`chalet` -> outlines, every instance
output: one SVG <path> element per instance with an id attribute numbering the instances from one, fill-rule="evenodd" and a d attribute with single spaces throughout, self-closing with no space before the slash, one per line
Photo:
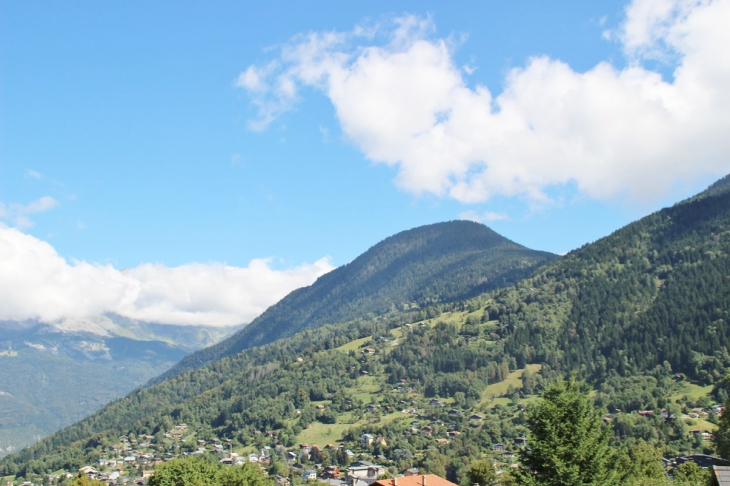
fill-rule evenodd
<path id="1" fill-rule="evenodd" d="M 500 443 L 496 443 L 492 445 L 492 450 L 497 451 L 502 451 L 506 450 L 506 448 L 505 444 Z"/>
<path id="2" fill-rule="evenodd" d="M 304 470 L 302 474 L 301 478 L 306 481 L 316 481 L 317 477 L 317 475 L 316 470 L 312 469 L 308 469 L 310 470 Z"/>
<path id="3" fill-rule="evenodd" d="M 514 439 L 514 444 L 520 447 L 524 447 L 527 445 L 527 441 L 526 437 L 522 436 Z"/>
<path id="4" fill-rule="evenodd" d="M 428 436 L 432 435 L 433 431 L 434 431 L 433 427 L 429 426 L 425 426 L 427 427 L 423 427 L 422 431 L 424 435 L 428 435 Z"/>
<path id="5" fill-rule="evenodd" d="M 353 479 L 368 480 L 376 481 L 379 476 L 385 475 L 385 468 L 384 466 L 367 463 L 366 465 L 352 466 L 345 470 L 345 477 L 349 479 L 348 483 L 354 483 Z"/>
<path id="6" fill-rule="evenodd" d="M 360 443 L 367 446 L 371 445 L 374 440 L 374 437 L 370 434 L 366 434 L 361 435 Z"/>
<path id="7" fill-rule="evenodd" d="M 502 459 L 511 459 L 514 457 L 514 453 L 510 451 L 506 451 L 501 454 Z"/>
<path id="8" fill-rule="evenodd" d="M 319 404 L 314 407 L 318 410 L 322 410 L 326 408 L 325 407 L 323 404 Z"/>
<path id="9" fill-rule="evenodd" d="M 462 434 L 458 431 L 450 431 L 446 433 L 449 438 L 453 438 L 458 436 Z"/>
<path id="10" fill-rule="evenodd" d="M 641 416 L 649 418 L 653 417 L 654 413 L 656 413 L 652 410 L 642 410 L 644 411 L 640 411 L 637 413 Z"/>
<path id="11" fill-rule="evenodd" d="M 85 475 L 90 476 L 94 475 L 94 476 L 98 474 L 97 470 L 90 466 L 85 466 L 81 468 L 80 467 L 79 472 L 84 474 Z"/>
<path id="12" fill-rule="evenodd" d="M 406 470 L 404 476 L 417 476 L 419 473 L 419 469 L 417 468 L 411 468 Z"/>
<path id="13" fill-rule="evenodd" d="M 480 422 L 484 419 L 483 418 L 482 416 L 477 414 L 472 414 L 468 419 L 469 422 Z"/>
<path id="14" fill-rule="evenodd" d="M 367 355 L 371 355 L 375 354 L 376 350 L 372 348 L 367 348 L 363 349 L 362 353 Z"/>
<path id="15" fill-rule="evenodd" d="M 373 486 L 457 486 L 456 484 L 433 474 L 426 475 L 404 476 L 392 479 L 387 479 L 376 481 Z"/>
<path id="16" fill-rule="evenodd" d="M 448 439 L 444 438 L 438 438 L 434 441 L 440 445 L 444 445 L 449 443 Z"/>
<path id="17" fill-rule="evenodd" d="M 289 478 L 280 475 L 276 475 L 275 477 L 274 475 L 274 479 L 279 486 L 287 486 L 291 483 L 290 482 Z"/>
<path id="18" fill-rule="evenodd" d="M 451 416 L 461 416 L 462 414 L 462 412 L 460 410 L 456 409 L 451 409 L 448 411 L 448 415 Z"/>
<path id="19" fill-rule="evenodd" d="M 375 403 L 372 403 L 367 405 L 366 410 L 369 412 L 373 412 L 377 411 L 380 407 L 380 405 Z"/>
<path id="20" fill-rule="evenodd" d="M 439 399 L 432 399 L 429 403 L 430 406 L 439 407 L 443 407 L 444 405 L 444 403 Z"/>
<path id="21" fill-rule="evenodd" d="M 321 477 L 325 479 L 339 479 L 340 477 L 340 467 L 338 466 L 327 466 L 322 473 Z"/>

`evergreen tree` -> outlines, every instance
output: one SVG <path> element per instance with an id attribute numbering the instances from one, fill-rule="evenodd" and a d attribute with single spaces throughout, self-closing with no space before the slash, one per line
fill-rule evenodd
<path id="1" fill-rule="evenodd" d="M 618 484 L 617 474 L 614 468 L 617 457 L 616 451 L 608 445 L 609 431 L 602 427 L 602 415 L 594 406 L 580 383 L 561 381 L 547 388 L 538 404 L 528 410 L 527 422 L 530 429 L 527 448 L 520 452 L 521 466 L 516 472 L 516 483 L 524 485 L 565 486 L 595 485 L 606 486 Z"/>
<path id="2" fill-rule="evenodd" d="M 480 460 L 472 463 L 467 472 L 468 477 L 471 485 L 490 486 L 496 482 L 497 476 L 495 467 L 492 461 L 484 460 Z"/>

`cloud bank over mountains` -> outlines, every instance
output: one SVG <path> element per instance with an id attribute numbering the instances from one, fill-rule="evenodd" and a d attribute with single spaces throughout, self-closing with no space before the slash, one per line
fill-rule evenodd
<path id="1" fill-rule="evenodd" d="M 507 75 L 503 92 L 496 96 L 485 86 L 470 87 L 465 73 L 455 63 L 449 39 L 434 37 L 435 26 L 430 19 L 408 16 L 393 19 L 392 24 L 356 28 L 349 32 L 315 32 L 298 36 L 276 51 L 278 55 L 265 65 L 252 65 L 240 74 L 235 84 L 248 92 L 259 116 L 250 122 L 251 129 L 261 130 L 296 105 L 304 88 L 316 88 L 329 98 L 344 133 L 370 160 L 397 168 L 396 185 L 413 194 L 428 193 L 466 203 L 480 203 L 496 196 L 518 196 L 540 205 L 548 200 L 547 189 L 573 183 L 584 195 L 601 200 L 620 198 L 649 202 L 661 198 L 675 183 L 726 174 L 730 165 L 730 57 L 730 28 L 730 0 L 636 0 L 626 8 L 624 24 L 617 30 L 603 35 L 620 42 L 629 62 L 621 69 L 606 61 L 585 72 L 577 72 L 565 63 L 546 56 L 535 56 Z M 656 60 L 674 68 L 670 80 L 644 66 Z"/>
<path id="2" fill-rule="evenodd" d="M 63 318 L 86 317 L 112 312 L 135 319 L 168 324 L 228 326 L 247 323 L 294 289 L 311 284 L 320 276 L 334 269 L 328 258 L 284 270 L 273 269 L 269 259 L 254 259 L 245 267 L 235 267 L 219 263 L 194 263 L 173 267 L 149 263 L 130 269 L 118 270 L 111 266 L 80 261 L 68 262 L 48 243 L 0 223 L 0 320 L 37 319 L 48 323 Z"/>

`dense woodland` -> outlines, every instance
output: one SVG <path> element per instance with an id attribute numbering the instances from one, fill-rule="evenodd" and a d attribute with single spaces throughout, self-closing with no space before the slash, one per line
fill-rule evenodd
<path id="1" fill-rule="evenodd" d="M 706 409 L 729 398 L 724 377 L 730 358 L 727 346 L 730 333 L 726 314 L 730 306 L 730 192 L 724 179 L 704 193 L 638 221 L 605 238 L 540 267 L 531 276 L 506 287 L 458 300 L 443 298 L 448 279 L 432 289 L 439 302 L 390 299 L 386 310 L 368 312 L 343 322 L 309 321 L 314 304 L 304 303 L 293 330 L 310 327 L 290 337 L 248 349 L 139 390 L 30 448 L 0 462 L 0 473 L 24 476 L 79 467 L 97 458 L 122 434 L 151 434 L 161 438 L 176 422 L 186 422 L 198 438 L 229 438 L 240 450 L 256 450 L 266 446 L 292 447 L 310 437 L 343 444 L 352 451 L 384 459 L 393 474 L 413 465 L 467 485 L 472 464 L 486 457 L 498 461 L 493 444 L 515 445 L 515 440 L 529 433 L 529 410 L 539 394 L 562 377 L 577 376 L 593 388 L 596 408 L 604 416 L 608 444 L 624 451 L 645 445 L 666 458 L 695 452 L 714 453 L 714 444 L 689 431 L 694 428 L 714 429 L 718 417 L 711 411 L 704 417 L 689 418 L 693 409 Z M 319 462 L 346 465 L 350 459 L 341 453 L 324 453 Z M 363 446 L 360 437 L 365 433 L 385 440 Z M 243 333 L 214 352 L 235 349 Z M 272 472 L 283 472 L 288 466 L 284 460 L 272 464 Z M 273 307 L 271 315 L 284 315 L 284 307 Z"/>
<path id="2" fill-rule="evenodd" d="M 485 226 L 467 221 L 454 221 L 424 226 L 399 233 L 382 241 L 351 262 L 321 277 L 311 286 L 296 290 L 269 309 L 234 336 L 215 346 L 193 353 L 159 378 L 165 379 L 186 370 L 202 366 L 250 347 L 261 345 L 292 335 L 304 329 L 381 315 L 413 303 L 422 306 L 463 300 L 490 290 L 510 285 L 527 276 L 540 265 L 555 258 L 553 254 L 528 249 L 501 236 Z"/>

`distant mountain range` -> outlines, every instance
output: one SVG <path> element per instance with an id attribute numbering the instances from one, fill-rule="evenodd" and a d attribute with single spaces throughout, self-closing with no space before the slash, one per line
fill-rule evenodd
<path id="1" fill-rule="evenodd" d="M 141 322 L 114 315 L 80 319 L 65 319 L 50 324 L 33 321 L 0 321 L 0 449 L 0 456 L 23 447 L 87 415 L 112 400 L 124 395 L 170 367 L 191 351 L 213 344 L 233 332 L 233 328 L 165 325 Z"/>

